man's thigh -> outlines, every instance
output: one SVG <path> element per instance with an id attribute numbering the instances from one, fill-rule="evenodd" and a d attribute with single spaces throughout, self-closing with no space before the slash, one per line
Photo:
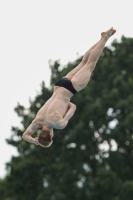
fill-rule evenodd
<path id="1" fill-rule="evenodd" d="M 84 63 L 82 62 L 80 63 L 78 63 L 80 64 L 76 66 L 78 67 L 76 67 L 68 73 L 65 77 L 69 79 L 70 80 L 74 77 L 77 72 L 83 67 L 84 67 Z"/>
<path id="2" fill-rule="evenodd" d="M 95 65 L 94 61 L 93 63 L 88 63 L 77 72 L 71 80 L 71 81 L 73 85 L 73 86 L 77 92 L 78 92 L 84 88 L 85 88 L 89 81 L 93 70 L 91 69 L 94 69 Z"/>

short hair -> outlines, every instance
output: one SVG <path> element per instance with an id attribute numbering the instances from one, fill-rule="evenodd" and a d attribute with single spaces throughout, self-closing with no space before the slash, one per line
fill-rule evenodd
<path id="1" fill-rule="evenodd" d="M 38 138 L 38 140 L 41 146 L 46 148 L 50 146 L 51 146 L 52 142 L 52 139 L 50 135 L 50 131 L 46 129 L 47 130 L 43 130 L 39 133 Z"/>

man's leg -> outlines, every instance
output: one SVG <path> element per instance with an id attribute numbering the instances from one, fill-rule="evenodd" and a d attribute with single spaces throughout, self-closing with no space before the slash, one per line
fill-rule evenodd
<path id="1" fill-rule="evenodd" d="M 86 64 L 75 74 L 71 80 L 74 88 L 78 91 L 77 92 L 81 90 L 86 86 L 90 79 L 90 77 L 100 56 L 103 51 L 105 45 L 107 41 L 116 31 L 112 28 L 105 32 L 102 32 L 102 36 L 100 40 L 97 45 L 96 45 L 90 53 L 89 58 Z"/>
<path id="2" fill-rule="evenodd" d="M 79 63 L 79 65 L 69 72 L 65 77 L 69 79 L 70 81 L 76 73 L 86 64 L 89 58 L 89 56 L 91 52 L 96 46 L 99 42 L 99 41 L 94 45 L 87 51 L 83 57 L 82 61 Z"/>

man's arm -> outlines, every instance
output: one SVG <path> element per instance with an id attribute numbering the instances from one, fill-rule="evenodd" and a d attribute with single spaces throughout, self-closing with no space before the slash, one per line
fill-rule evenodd
<path id="1" fill-rule="evenodd" d="M 69 120 L 74 114 L 76 110 L 76 105 L 70 102 L 69 103 L 67 113 L 65 114 L 64 118 L 66 121 L 70 121 Z"/>
<path id="2" fill-rule="evenodd" d="M 69 119 L 73 116 L 76 110 L 76 105 L 72 104 L 74 103 L 69 102 L 68 109 L 64 117 L 62 119 L 62 117 L 59 113 L 58 115 L 60 119 L 58 122 L 58 129 L 64 129 L 68 123 Z"/>
<path id="3" fill-rule="evenodd" d="M 35 122 L 33 121 L 26 130 L 23 134 L 22 137 L 24 140 L 30 143 L 32 143 L 38 145 L 39 145 L 39 143 L 37 139 L 30 136 L 34 133 L 35 133 L 38 128 L 39 128 Z"/>
<path id="4" fill-rule="evenodd" d="M 62 117 L 62 116 L 59 112 L 57 115 L 59 120 L 56 121 L 56 126 L 57 124 L 58 129 L 64 129 L 68 123 L 69 119 L 74 115 L 76 109 L 76 105 L 74 105 L 74 104 L 69 102 L 68 109 L 64 117 Z"/>

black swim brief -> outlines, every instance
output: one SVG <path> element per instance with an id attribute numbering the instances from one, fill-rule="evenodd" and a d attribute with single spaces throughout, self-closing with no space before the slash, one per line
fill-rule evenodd
<path id="1" fill-rule="evenodd" d="M 55 85 L 56 86 L 64 87 L 65 88 L 70 91 L 70 92 L 74 94 L 78 92 L 74 89 L 74 88 L 72 84 L 71 80 L 70 80 L 66 78 L 62 78 L 56 82 Z"/>

